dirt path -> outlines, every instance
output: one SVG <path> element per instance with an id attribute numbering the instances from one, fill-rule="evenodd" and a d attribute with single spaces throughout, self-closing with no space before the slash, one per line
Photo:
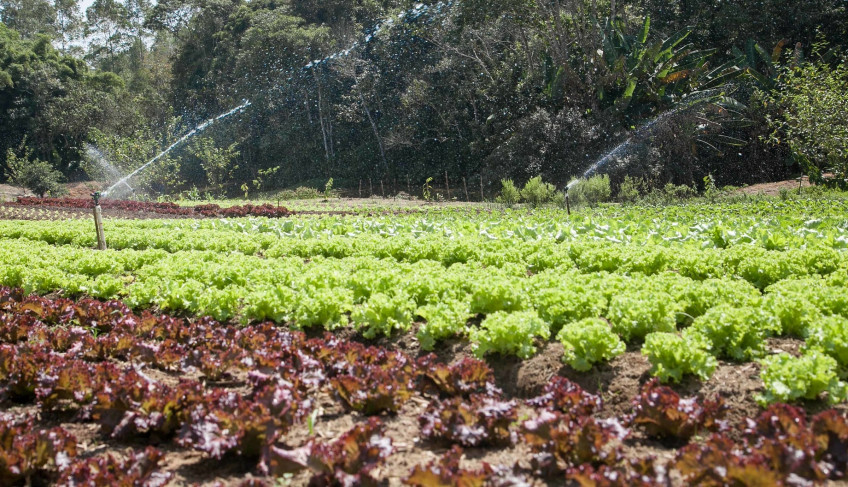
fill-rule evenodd
<path id="1" fill-rule="evenodd" d="M 784 190 L 797 192 L 799 188 L 799 182 L 797 178 L 788 180 L 773 182 L 756 184 L 744 187 L 737 190 L 741 193 L 753 195 L 758 194 L 762 194 L 771 196 L 775 196 Z M 807 177 L 806 176 L 802 178 L 801 186 L 803 192 L 803 188 L 808 188 L 812 186 Z"/>

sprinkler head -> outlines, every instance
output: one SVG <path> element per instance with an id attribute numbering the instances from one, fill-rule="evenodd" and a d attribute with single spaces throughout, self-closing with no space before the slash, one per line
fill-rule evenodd
<path id="1" fill-rule="evenodd" d="M 101 197 L 101 193 L 99 191 L 97 192 L 91 193 L 95 206 L 97 206 L 99 205 L 99 201 Z"/>

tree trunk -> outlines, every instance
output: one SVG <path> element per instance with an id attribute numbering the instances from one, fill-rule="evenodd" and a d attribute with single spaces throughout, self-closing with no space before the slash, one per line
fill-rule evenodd
<path id="1" fill-rule="evenodd" d="M 319 120 L 321 128 L 323 142 L 325 150 L 325 158 L 328 164 L 328 169 L 331 156 L 331 142 L 329 139 L 328 129 L 324 121 L 322 92 L 320 82 L 315 74 L 315 71 L 313 67 L 313 75 L 316 84 L 318 97 L 318 102 Z"/>
<path id="2" fill-rule="evenodd" d="M 377 140 L 381 156 L 382 163 L 384 168 L 384 172 L 388 172 L 388 166 L 384 146 L 376 124 L 367 105 L 363 95 L 361 91 L 357 87 L 357 91 L 362 105 L 372 128 L 372 130 Z"/>

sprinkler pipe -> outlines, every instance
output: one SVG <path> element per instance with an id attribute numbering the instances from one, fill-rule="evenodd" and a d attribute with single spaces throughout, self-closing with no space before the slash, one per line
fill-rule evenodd
<path id="1" fill-rule="evenodd" d="M 93 210 L 97 240 L 97 250 L 106 250 L 106 245 L 105 236 L 103 228 L 102 215 L 102 210 L 99 201 L 101 197 L 101 192 L 95 192 L 91 194 L 94 202 L 94 212 Z"/>

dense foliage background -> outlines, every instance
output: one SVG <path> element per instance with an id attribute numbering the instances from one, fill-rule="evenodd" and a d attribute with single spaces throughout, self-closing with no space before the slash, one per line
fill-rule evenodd
<path id="1" fill-rule="evenodd" d="M 140 165 L 197 124 L 250 99 L 252 106 L 231 120 L 217 124 L 166 159 L 147 188 L 157 191 L 178 191 L 196 187 L 219 193 L 239 193 L 243 184 L 262 190 L 335 177 L 336 185 L 354 186 L 360 177 L 421 184 L 427 177 L 480 180 L 493 192 L 505 176 L 523 182 L 536 175 L 561 185 L 622 142 L 631 140 L 610 165 L 614 186 L 628 173 L 656 183 L 696 184 L 711 172 L 721 184 L 739 184 L 786 175 L 799 169 L 812 174 L 843 173 L 848 154 L 818 114 L 805 113 L 803 99 L 824 99 L 813 110 L 833 111 L 848 77 L 844 66 L 848 37 L 848 14 L 845 0 L 488 0 L 416 3 L 406 0 L 159 0 L 97 0 L 83 12 L 75 0 L 0 0 L 0 178 L 9 174 L 9 161 L 45 161 L 71 179 L 102 175 L 105 160 L 125 172 Z M 309 64 L 355 44 L 349 55 Z M 366 41 L 385 18 L 394 20 Z M 837 140 L 815 145 L 830 134 Z M 846 121 L 831 113 L 836 126 Z"/>

